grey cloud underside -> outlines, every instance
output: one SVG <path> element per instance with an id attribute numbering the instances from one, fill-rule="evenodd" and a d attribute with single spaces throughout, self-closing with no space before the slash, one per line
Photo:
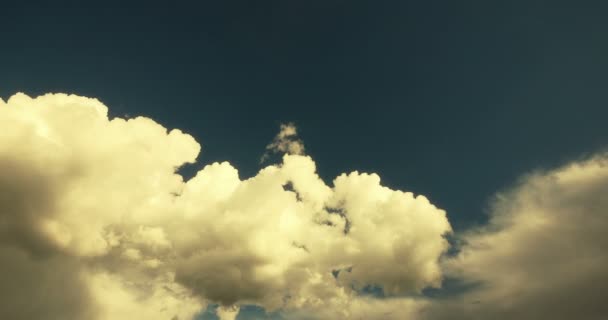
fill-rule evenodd
<path id="1" fill-rule="evenodd" d="M 65 255 L 43 235 L 39 234 L 36 229 L 36 221 L 41 213 L 52 212 L 54 190 L 44 175 L 36 169 L 26 165 L 18 159 L 12 159 L 0 155 L 0 318 L 20 320 L 42 319 L 57 320 L 75 320 L 91 318 L 95 315 L 95 307 L 80 273 L 78 261 Z"/>
<path id="2" fill-rule="evenodd" d="M 26 320 L 38 319 L 61 320 L 93 319 L 97 311 L 84 281 L 80 277 L 79 265 L 76 261 L 62 257 L 52 257 L 38 258 L 12 246 L 0 245 L 0 315 L 3 319 Z"/>

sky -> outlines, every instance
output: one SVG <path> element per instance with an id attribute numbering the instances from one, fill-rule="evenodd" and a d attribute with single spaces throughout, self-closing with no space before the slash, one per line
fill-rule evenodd
<path id="1" fill-rule="evenodd" d="M 15 1 L 2 5 L 0 28 L 0 283 L 10 283 L 0 289 L 0 318 L 39 319 L 42 313 L 53 319 L 307 319 L 603 319 L 608 311 L 599 298 L 608 294 L 608 257 L 604 235 L 608 230 L 608 170 L 606 148 L 608 141 L 608 41 L 608 3 L 597 1 L 343 1 L 257 1 L 229 0 L 192 3 L 55 3 L 39 6 Z"/>

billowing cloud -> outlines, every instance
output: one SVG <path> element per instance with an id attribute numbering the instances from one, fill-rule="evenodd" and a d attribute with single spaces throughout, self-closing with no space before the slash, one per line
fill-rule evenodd
<path id="1" fill-rule="evenodd" d="M 0 260 L 0 278 L 3 284 L 0 294 L 0 318 L 15 319 L 190 319 L 210 302 L 221 304 L 218 313 L 224 320 L 237 316 L 239 304 L 256 304 L 270 310 L 282 309 L 297 314 L 310 313 L 305 317 L 327 316 L 346 319 L 365 314 L 387 317 L 419 308 L 418 301 L 395 299 L 397 304 L 363 297 L 358 292 L 369 286 L 382 286 L 388 296 L 411 294 L 441 283 L 442 273 L 438 259 L 449 246 L 443 236 L 451 231 L 444 211 L 433 206 L 425 197 L 383 187 L 377 175 L 354 172 L 338 176 L 330 187 L 318 177 L 314 161 L 303 154 L 303 146 L 293 125 L 285 125 L 269 149 L 286 154 L 279 164 L 266 166 L 255 176 L 241 181 L 236 168 L 225 162 L 206 165 L 187 182 L 175 170 L 185 163 L 194 163 L 201 146 L 190 136 L 178 130 L 169 131 L 148 118 L 108 119 L 106 106 L 94 99 L 62 94 L 49 94 L 33 99 L 21 93 L 0 104 Z"/>
<path id="2" fill-rule="evenodd" d="M 605 319 L 608 311 L 605 299 L 608 295 L 608 175 L 608 161 L 606 156 L 600 155 L 588 160 L 576 162 L 551 171 L 533 173 L 523 178 L 517 186 L 496 196 L 493 206 L 490 223 L 486 226 L 474 229 L 462 236 L 463 245 L 460 254 L 445 263 L 448 275 L 457 278 L 472 288 L 463 294 L 435 304 L 428 310 L 425 319 L 550 319 L 554 320 L 579 319 L 595 320 Z"/>
<path id="3" fill-rule="evenodd" d="M 190 320 L 210 303 L 221 305 L 216 310 L 221 319 L 235 319 L 241 304 L 254 304 L 271 310 L 280 310 L 291 319 L 396 319 L 415 320 L 456 319 L 602 319 L 608 312 L 602 298 L 608 295 L 607 251 L 608 161 L 604 154 L 550 171 L 531 173 L 512 188 L 495 196 L 488 224 L 456 236 L 460 241 L 460 253 L 445 259 L 448 244 L 444 236 L 452 231 L 443 210 L 436 208 L 423 196 L 385 188 L 378 175 L 355 172 L 340 175 L 328 185 L 316 173 L 316 163 L 304 153 L 294 125 L 285 125 L 268 149 L 285 154 L 280 163 L 266 166 L 250 179 L 240 179 L 237 168 L 226 162 L 207 164 L 187 182 L 175 171 L 185 163 L 194 163 L 202 147 L 190 136 L 178 130 L 169 131 L 149 118 L 108 119 L 106 106 L 94 99 L 54 93 L 34 99 L 19 93 L 0 103 L 0 278 L 0 319 L 127 319 Z M 445 298 L 431 299 L 418 294 L 425 288 L 440 286 L 445 276 L 456 279 L 468 289 L 444 294 Z M 362 294 L 371 288 L 381 288 L 384 299 Z"/>

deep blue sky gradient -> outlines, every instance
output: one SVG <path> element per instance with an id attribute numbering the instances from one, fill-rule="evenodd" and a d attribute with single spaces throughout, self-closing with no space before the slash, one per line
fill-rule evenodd
<path id="1" fill-rule="evenodd" d="M 491 193 L 510 184 L 517 175 L 532 169 L 555 165 L 601 148 L 608 140 L 606 127 L 608 67 L 608 2 L 523 1 L 495 2 L 481 1 L 239 1 L 207 1 L 194 5 L 148 2 L 136 5 L 70 5 L 28 6 L 19 1 L 4 5 L 1 15 L 0 97 L 6 98 L 19 90 L 34 95 L 50 92 L 68 92 L 100 98 L 118 116 L 146 115 L 171 128 L 180 128 L 194 135 L 204 146 L 201 163 L 227 159 L 240 169 L 242 177 L 252 176 L 259 168 L 258 159 L 283 120 L 297 122 L 310 155 L 317 160 L 320 173 L 329 181 L 337 174 L 355 169 L 379 173 L 387 185 L 424 194 L 447 211 L 456 229 L 483 218 L 481 210 Z"/>

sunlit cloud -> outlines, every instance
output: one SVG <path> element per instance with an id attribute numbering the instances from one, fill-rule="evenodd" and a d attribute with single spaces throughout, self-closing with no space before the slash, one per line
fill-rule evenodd
<path id="1" fill-rule="evenodd" d="M 602 319 L 608 312 L 602 298 L 608 295 L 608 258 L 606 236 L 608 229 L 608 159 L 602 154 L 550 170 L 530 173 L 509 189 L 494 195 L 489 223 L 454 236 L 445 213 L 422 195 L 386 188 L 377 173 L 345 172 L 328 184 L 317 175 L 315 161 L 306 155 L 295 124 L 284 124 L 266 151 L 283 155 L 278 163 L 264 166 L 255 176 L 242 180 L 236 167 L 227 162 L 200 164 L 200 170 L 188 181 L 175 172 L 186 163 L 195 163 L 202 147 L 193 137 L 177 129 L 169 130 L 149 118 L 108 119 L 108 108 L 96 99 L 62 94 L 49 94 L 35 98 L 19 93 L 0 103 L 0 284 L 0 316 L 7 319 L 166 319 L 174 320 L 193 319 L 210 305 L 221 320 L 235 319 L 244 305 L 254 305 L 283 314 L 286 319 L 368 319 L 421 320 L 456 319 Z M 426 288 L 440 288 L 447 277 L 466 284 L 466 290 L 453 291 L 447 286 L 441 299 L 424 295 Z M 448 255 L 447 234 L 457 239 L 456 253 Z M 371 287 L 382 291 L 381 297 L 364 294 Z"/>
<path id="2" fill-rule="evenodd" d="M 97 100 L 72 95 L 52 94 L 31 98 L 23 94 L 17 94 L 0 104 L 0 202 L 1 258 L 7 261 L 0 269 L 3 286 L 0 290 L 0 308 L 16 319 L 130 319 L 143 316 L 147 319 L 191 319 L 209 303 L 220 304 L 218 315 L 225 319 L 235 318 L 241 304 L 254 304 L 273 310 L 348 318 L 375 310 L 395 314 L 399 311 L 383 302 L 359 296 L 359 290 L 369 285 L 382 286 L 388 295 L 414 294 L 429 286 L 440 286 L 442 277 L 439 259 L 449 246 L 444 236 L 452 231 L 445 212 L 431 204 L 425 197 L 383 187 L 379 175 L 355 172 L 339 175 L 330 186 L 318 177 L 313 158 L 302 155 L 304 150 L 294 125 L 285 125 L 267 150 L 285 154 L 280 163 L 264 167 L 253 177 L 241 181 L 237 168 L 226 162 L 206 165 L 187 182 L 175 171 L 182 165 L 195 162 L 201 147 L 192 137 L 176 129 L 169 131 L 149 118 L 109 119 L 107 107 Z M 40 290 L 62 293 L 54 299 L 45 299 Z M 62 272 L 70 272 L 66 282 L 56 281 Z M 28 282 L 30 272 L 36 274 L 36 284 Z M 14 305 L 34 305 L 38 308 L 19 308 Z M 68 303 L 78 296 L 79 304 Z"/>

